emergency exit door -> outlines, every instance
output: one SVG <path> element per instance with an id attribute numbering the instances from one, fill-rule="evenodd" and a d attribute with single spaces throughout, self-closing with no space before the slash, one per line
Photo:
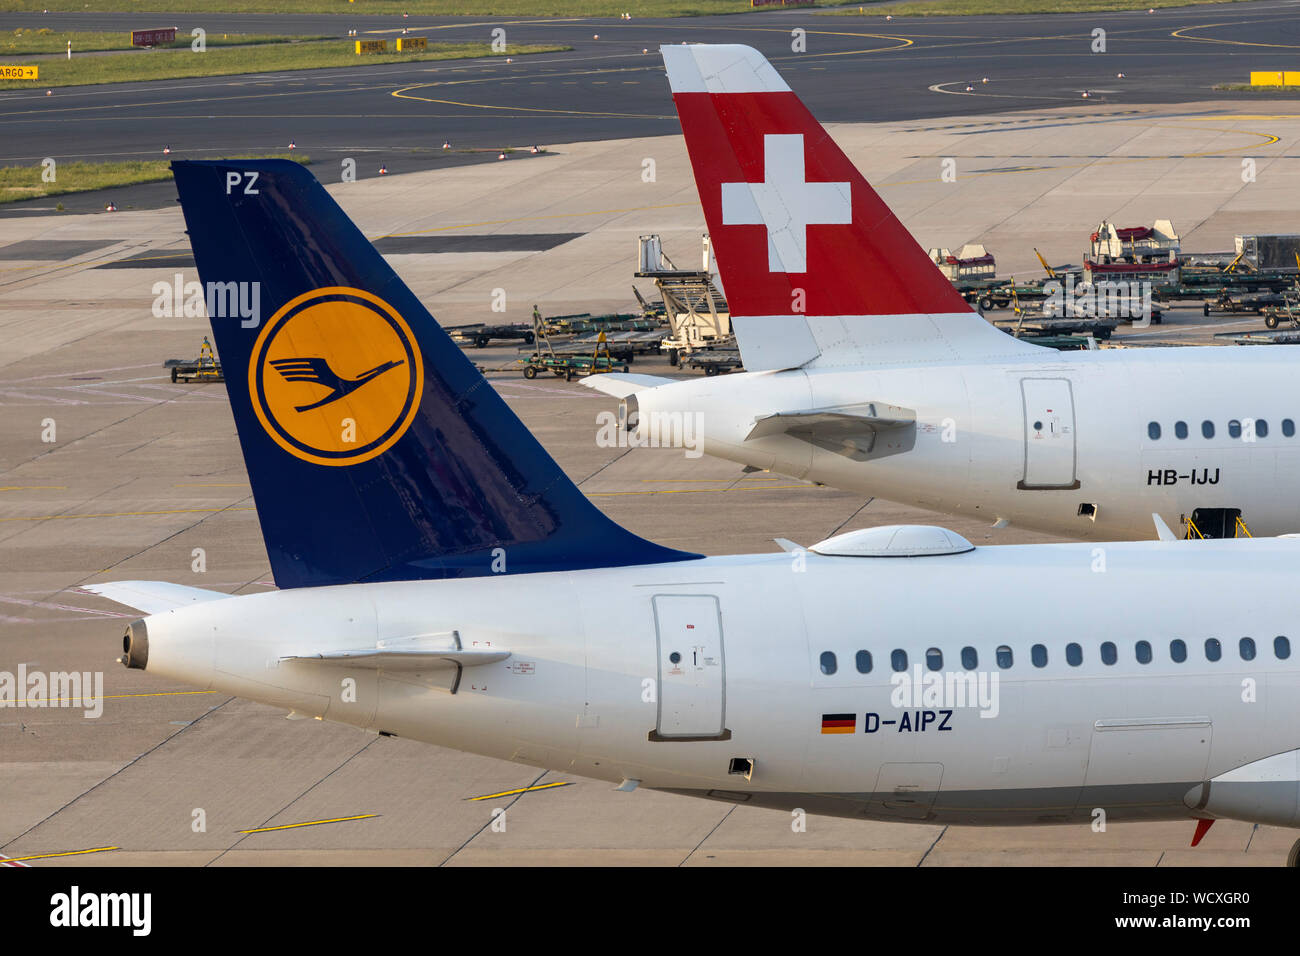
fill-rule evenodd
<path id="1" fill-rule="evenodd" d="M 715 596 L 693 595 L 658 595 L 653 598 L 658 657 L 658 705 L 656 729 L 651 740 L 725 739 L 725 661 L 719 602 Z"/>
<path id="2" fill-rule="evenodd" d="M 1071 385 L 1067 379 L 1026 379 L 1021 381 L 1024 412 L 1025 446 L 1023 475 L 1017 486 L 1021 489 L 1070 489 L 1080 487 L 1076 475 L 1076 450 L 1074 409 Z"/>

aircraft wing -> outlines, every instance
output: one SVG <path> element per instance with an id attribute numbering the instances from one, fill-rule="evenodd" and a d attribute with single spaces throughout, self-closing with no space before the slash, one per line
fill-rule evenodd
<path id="1" fill-rule="evenodd" d="M 911 450 L 914 444 L 916 419 L 914 410 L 872 402 L 853 405 L 770 414 L 758 417 L 745 440 L 750 440 L 777 435 L 787 435 L 852 459 L 861 461 Z"/>
<path id="2" fill-rule="evenodd" d="M 657 376 L 633 373 L 603 373 L 584 377 L 579 381 L 582 385 L 611 395 L 618 398 L 624 398 L 636 392 L 672 383 L 673 379 Z"/>
<path id="3" fill-rule="evenodd" d="M 81 585 L 80 590 L 102 596 L 125 606 L 141 611 L 146 614 L 155 614 L 202 602 L 233 597 L 230 594 L 167 582 L 149 581 L 122 581 L 97 583 Z"/>

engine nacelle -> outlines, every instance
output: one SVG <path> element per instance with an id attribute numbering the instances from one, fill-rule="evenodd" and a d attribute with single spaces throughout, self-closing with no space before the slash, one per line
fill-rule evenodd
<path id="1" fill-rule="evenodd" d="M 1184 796 L 1184 802 L 1191 808 L 1218 817 L 1286 827 L 1300 827 L 1300 750 L 1294 750 L 1255 761 L 1222 774 L 1199 786 L 1193 788 Z"/>

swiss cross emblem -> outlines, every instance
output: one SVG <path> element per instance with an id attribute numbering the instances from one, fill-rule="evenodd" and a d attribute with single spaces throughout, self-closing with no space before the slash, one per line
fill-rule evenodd
<path id="1" fill-rule="evenodd" d="M 764 182 L 722 183 L 722 215 L 724 225 L 761 225 L 766 226 L 770 273 L 807 273 L 807 230 L 809 226 L 828 224 L 850 224 L 852 220 L 851 192 L 849 182 L 806 182 L 803 138 L 802 134 L 772 134 L 764 136 Z"/>

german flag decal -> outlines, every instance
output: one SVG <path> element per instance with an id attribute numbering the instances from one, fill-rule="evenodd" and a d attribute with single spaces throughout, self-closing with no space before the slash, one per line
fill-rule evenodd
<path id="1" fill-rule="evenodd" d="M 854 734 L 856 729 L 856 714 L 823 714 L 821 728 L 821 734 Z"/>

